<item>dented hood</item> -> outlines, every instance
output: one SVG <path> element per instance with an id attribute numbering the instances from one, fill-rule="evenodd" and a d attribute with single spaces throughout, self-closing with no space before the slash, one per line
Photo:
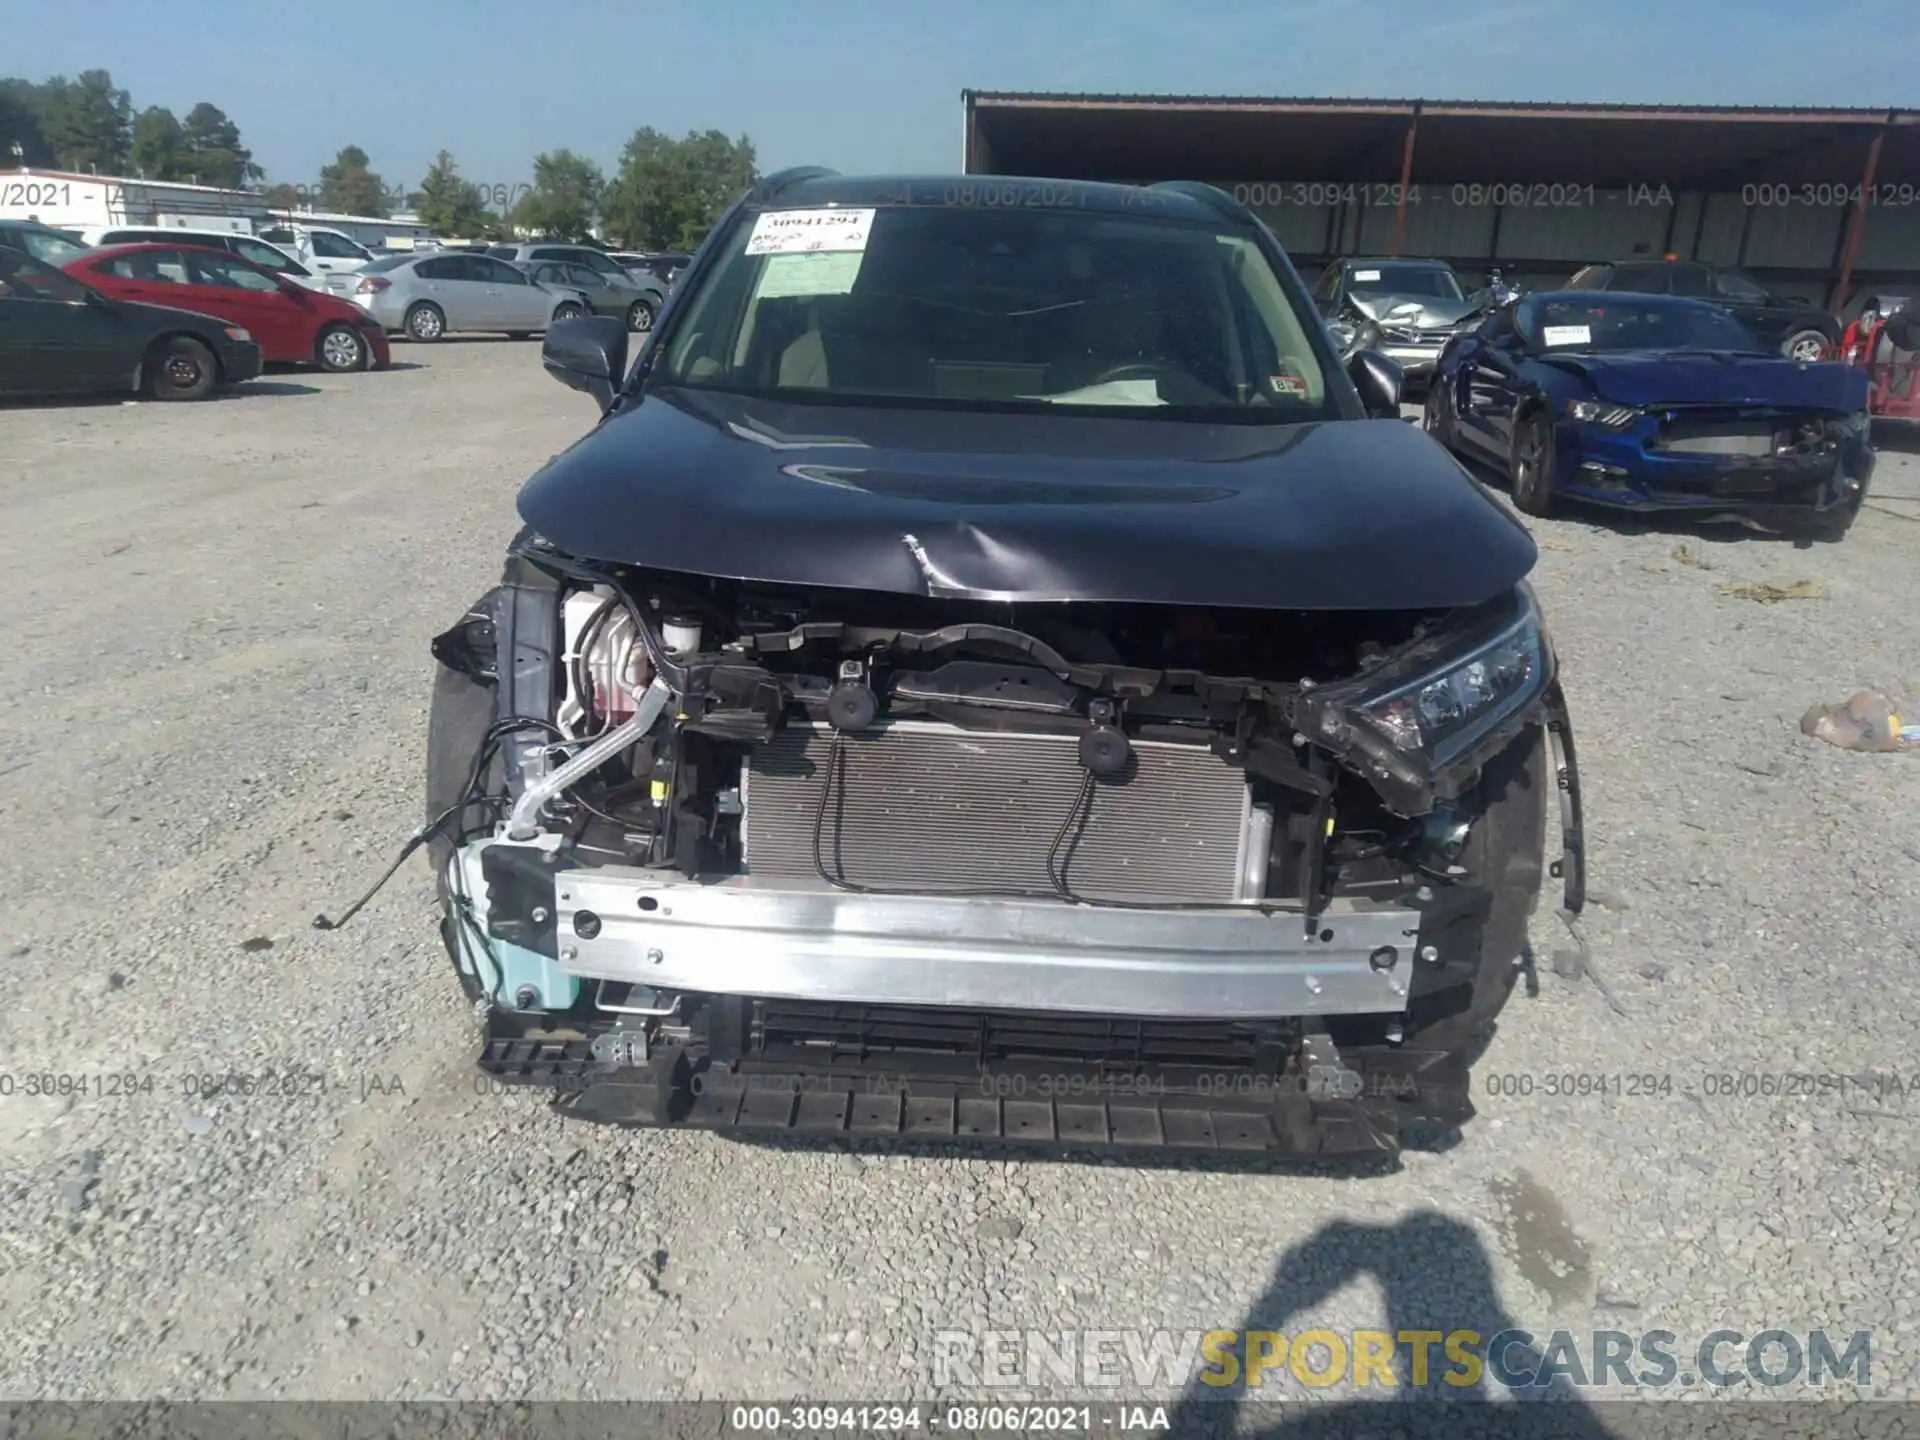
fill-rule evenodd
<path id="1" fill-rule="evenodd" d="M 1805 362 L 1771 354 L 1695 351 L 1547 352 L 1540 363 L 1581 377 L 1602 397 L 1626 405 L 1649 407 L 1703 405 L 1765 406 L 1850 413 L 1867 407 L 1869 381 L 1863 369 L 1829 362 Z"/>
<path id="2" fill-rule="evenodd" d="M 1534 565 L 1531 537 L 1421 431 L 1399 420 L 1342 421 L 1286 426 L 1214 425 L 1141 419 L 785 404 L 706 392 L 660 390 L 609 418 L 529 480 L 519 496 L 520 514 L 539 535 L 577 557 L 771 583 L 1030 602 L 1080 600 L 1309 609 L 1426 609 L 1474 604 L 1513 587 Z"/>
<path id="3" fill-rule="evenodd" d="M 1471 298 L 1444 300 L 1429 296 L 1405 295 L 1389 293 L 1354 294 L 1349 298 L 1353 306 L 1375 322 L 1417 329 L 1452 329 L 1479 314 L 1481 306 Z"/>

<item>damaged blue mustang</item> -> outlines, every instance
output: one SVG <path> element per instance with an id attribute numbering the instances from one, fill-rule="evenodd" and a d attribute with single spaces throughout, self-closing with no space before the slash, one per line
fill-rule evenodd
<path id="1" fill-rule="evenodd" d="M 715 227 L 629 366 L 625 328 L 591 316 L 552 328 L 543 363 L 603 411 L 593 430 L 527 481 L 501 581 L 436 640 L 426 824 L 454 967 L 483 1027 L 479 1064 L 494 1079 L 547 1085 L 578 1119 L 806 1136 L 1323 1152 L 1394 1149 L 1406 1122 L 1447 1126 L 1472 1116 L 1467 1071 L 1523 970 L 1527 924 L 1551 875 L 1581 908 L 1579 786 L 1554 651 L 1527 578 L 1537 554 L 1528 532 L 1399 415 L 1396 367 L 1368 352 L 1343 365 L 1286 254 L 1252 212 L 1208 186 L 854 179 L 806 170 L 766 179 Z"/>
<path id="2" fill-rule="evenodd" d="M 1874 466 L 1865 371 L 1839 364 L 1787 358 L 1761 344 L 1730 312 L 1709 302 L 1675 297 L 1585 292 L 1534 293 L 1497 312 L 1442 352 L 1425 406 L 1424 428 L 1444 445 L 1505 470 L 1517 508 L 1544 517 L 1564 498 L 1639 511 L 1687 511 L 1703 517 L 1747 518 L 1836 540 L 1844 536 L 1860 511 Z"/>

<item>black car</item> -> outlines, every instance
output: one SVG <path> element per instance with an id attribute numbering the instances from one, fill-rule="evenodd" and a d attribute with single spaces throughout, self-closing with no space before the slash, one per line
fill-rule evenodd
<path id="1" fill-rule="evenodd" d="M 0 395 L 125 391 L 165 400 L 201 400 L 220 387 L 256 378 L 261 372 L 261 351 L 245 329 L 194 312 L 110 298 L 21 250 L 0 243 Z"/>
<path id="2" fill-rule="evenodd" d="M 1699 262 L 1635 260 L 1589 265 L 1576 272 L 1562 288 L 1568 290 L 1596 290 L 1683 296 L 1708 300 L 1728 308 L 1760 341 L 1793 359 L 1813 361 L 1829 360 L 1836 354 L 1842 333 L 1840 321 L 1804 297 L 1776 295 L 1740 268 Z"/>
<path id="3" fill-rule="evenodd" d="M 1467 1070 L 1519 977 L 1527 923 L 1545 883 L 1550 796 L 1561 803 L 1563 904 L 1582 906 L 1578 789 L 1553 652 L 1529 583 L 1535 543 L 1441 448 L 1400 420 L 1392 363 L 1363 352 L 1344 370 L 1289 258 L 1252 212 L 1213 187 L 996 179 L 992 208 L 950 178 L 865 180 L 812 169 L 766 179 L 721 220 L 628 370 L 629 335 L 617 320 L 586 316 L 549 332 L 544 365 L 601 404 L 599 425 L 527 482 L 502 580 L 437 639 L 426 789 L 446 944 L 485 1031 L 479 1062 L 494 1079 L 551 1084 L 576 1118 L 801 1134 L 1221 1150 L 1390 1151 L 1407 1121 L 1451 1125 L 1471 1115 Z"/>
<path id="4" fill-rule="evenodd" d="M 23 250 L 35 258 L 51 265 L 60 266 L 84 253 L 90 248 L 79 234 L 33 221 L 0 219 L 0 246 Z"/>

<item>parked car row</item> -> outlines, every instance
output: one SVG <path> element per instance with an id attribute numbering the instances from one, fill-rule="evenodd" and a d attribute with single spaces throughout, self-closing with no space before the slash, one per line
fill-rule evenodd
<path id="1" fill-rule="evenodd" d="M 1781 342 L 1761 338 L 1734 310 L 1706 298 L 1590 288 L 1533 293 L 1494 310 L 1445 342 L 1425 394 L 1424 427 L 1442 446 L 1503 472 L 1518 510 L 1545 517 L 1570 499 L 1630 511 L 1684 511 L 1708 520 L 1730 519 L 1837 541 L 1847 534 L 1861 510 L 1874 468 L 1869 377 L 1864 369 L 1782 352 Z"/>
<path id="2" fill-rule="evenodd" d="M 129 393 L 164 400 L 200 400 L 219 388 L 255 378 L 263 365 L 263 349 L 246 327 L 197 311 L 115 298 L 25 250 L 0 243 L 0 394 Z"/>
<path id="3" fill-rule="evenodd" d="M 1497 282 L 1470 295 L 1448 263 L 1436 260 L 1352 258 L 1328 265 L 1315 288 L 1315 301 L 1344 360 L 1371 355 L 1399 368 L 1403 397 L 1425 400 L 1424 426 L 1444 447 L 1503 472 L 1519 510 L 1543 517 L 1569 499 L 1636 511 L 1666 510 L 1794 529 L 1832 540 L 1845 536 L 1861 509 L 1874 466 L 1869 375 L 1860 367 L 1839 364 L 1841 324 L 1803 298 L 1774 294 L 1737 268 L 1673 260 L 1595 264 L 1578 270 L 1560 290 L 1521 296 Z"/>
<path id="4" fill-rule="evenodd" d="M 1422 393 L 1445 343 L 1514 295 L 1496 276 L 1488 286 L 1469 292 L 1449 263 L 1435 259 L 1372 259 L 1355 257 L 1333 261 L 1322 273 L 1314 291 L 1315 302 L 1343 347 L 1377 349 L 1400 363 L 1410 394 Z M 1731 312 L 1763 343 L 1794 359 L 1819 362 L 1837 356 L 1843 328 L 1840 321 L 1802 296 L 1777 295 L 1738 267 L 1679 260 L 1633 261 L 1587 264 L 1567 280 L 1563 289 L 1680 296 L 1713 302 Z"/>
<path id="5" fill-rule="evenodd" d="M 590 287 L 582 287 L 576 278 L 564 281 L 578 288 L 589 288 L 594 311 L 624 318 L 630 331 L 641 334 L 651 329 L 652 323 L 665 299 L 668 284 L 645 271 L 636 272 L 625 267 L 617 257 L 586 244 L 536 243 L 492 246 L 487 253 L 532 271 L 547 266 L 550 277 L 585 272 L 598 281 Z"/>
<path id="6" fill-rule="evenodd" d="M 0 290 L 0 391 L 134 390 L 165 398 L 196 398 L 258 374 L 262 364 L 307 364 L 336 373 L 388 367 L 390 333 L 427 343 L 458 332 L 497 332 L 523 339 L 571 317 L 595 314 L 617 318 L 629 332 L 648 332 L 665 297 L 665 284 L 648 273 L 636 279 L 603 253 L 588 246 L 531 244 L 478 251 L 438 248 L 379 257 L 331 255 L 333 270 L 317 269 L 265 238 L 237 232 L 156 227 L 104 227 L 76 234 L 26 221 L 0 224 L 0 245 L 11 281 Z M 160 363 L 174 349 L 192 362 Z M 61 351 L 58 363 L 48 364 L 48 348 Z M 300 253 L 313 256 L 311 235 Z M 233 347 L 252 347 L 252 360 Z"/>
<path id="7" fill-rule="evenodd" d="M 133 244 L 100 247 L 66 264 L 65 273 L 110 298 L 198 312 L 245 328 L 259 347 L 265 363 L 312 364 L 335 373 L 385 368 L 390 358 L 386 333 L 363 309 L 343 299 L 275 274 L 235 253 L 192 245 Z"/>
<path id="8" fill-rule="evenodd" d="M 518 266 L 488 255 L 453 252 L 432 252 L 415 256 L 391 256 L 371 263 L 361 273 L 352 297 L 380 326 L 420 342 L 434 342 L 451 333 L 478 331 L 503 332 L 516 339 L 544 331 L 556 321 L 588 313 L 592 303 L 581 289 L 543 283 Z"/>
<path id="9" fill-rule="evenodd" d="M 281 248 L 259 237 L 236 232 L 168 227 L 97 227 L 77 232 L 86 246 L 99 247 L 135 244 L 188 245 L 225 251 L 238 256 L 276 275 L 283 276 L 308 289 L 325 291 L 331 288 L 324 274 L 308 267 Z"/>

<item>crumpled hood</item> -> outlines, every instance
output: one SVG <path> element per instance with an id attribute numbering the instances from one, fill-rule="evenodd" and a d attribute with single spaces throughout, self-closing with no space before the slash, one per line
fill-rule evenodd
<path id="1" fill-rule="evenodd" d="M 1442 450 L 1416 428 L 1395 419 L 1259 426 L 893 407 L 801 406 L 710 392 L 661 389 L 608 419 L 526 482 L 518 510 L 537 534 L 578 557 L 771 583 L 1027 602 L 1077 600 L 1309 609 L 1429 609 L 1475 604 L 1512 588 L 1536 561 L 1533 539 Z"/>
<path id="2" fill-rule="evenodd" d="M 1603 354 L 1551 354 L 1540 357 L 1543 363 L 1584 378 L 1602 398 L 1641 408 L 1668 405 L 1754 405 L 1851 413 L 1866 408 L 1869 384 L 1864 370 L 1836 363 L 1795 361 L 1782 356 L 1718 352 L 1620 352 Z"/>
<path id="3" fill-rule="evenodd" d="M 1471 300 L 1445 300 L 1414 295 L 1381 294 L 1350 295 L 1353 306 L 1375 322 L 1421 329 L 1454 327 L 1479 313 L 1479 306 Z"/>

